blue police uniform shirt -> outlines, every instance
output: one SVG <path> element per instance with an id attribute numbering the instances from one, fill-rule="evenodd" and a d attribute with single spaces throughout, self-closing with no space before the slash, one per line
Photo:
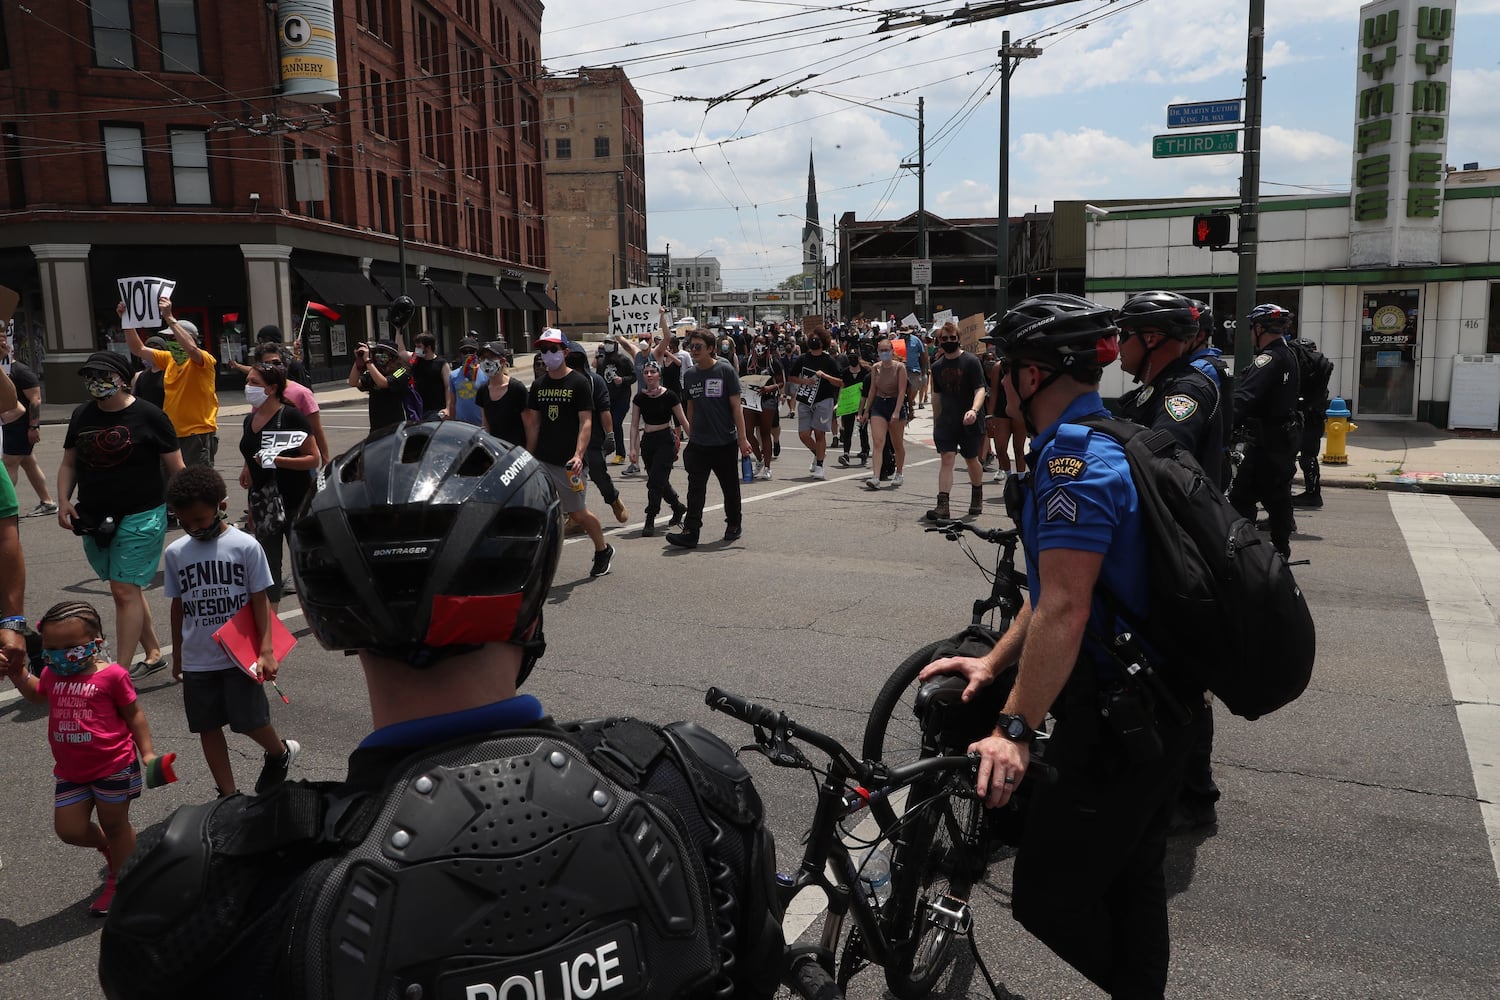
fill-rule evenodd
<path id="1" fill-rule="evenodd" d="M 1146 529 L 1123 446 L 1108 436 L 1072 422 L 1091 416 L 1110 416 L 1097 392 L 1090 392 L 1072 401 L 1057 422 L 1034 436 L 1028 455 L 1028 488 L 1023 494 L 1021 521 L 1031 607 L 1036 608 L 1043 596 L 1038 564 L 1041 552 L 1051 549 L 1068 549 L 1104 554 L 1099 581 L 1138 621 L 1144 621 L 1147 613 L 1147 568 Z M 1091 609 L 1090 629 L 1109 640 L 1128 625 L 1115 622 L 1096 595 Z M 1113 669 L 1110 659 L 1097 652 L 1089 658 L 1107 671 Z M 1086 635 L 1085 648 L 1094 644 Z"/>
<path id="2" fill-rule="evenodd" d="M 490 732 L 528 727 L 540 722 L 545 716 L 541 703 L 532 695 L 517 695 L 511 698 L 485 705 L 434 716 L 424 717 L 391 724 L 373 731 L 360 743 L 360 749 L 376 747 L 418 747 L 434 745 L 464 736 L 479 735 Z"/>
<path id="3" fill-rule="evenodd" d="M 1219 348 L 1208 346 L 1190 356 L 1189 361 L 1193 366 L 1213 380 L 1216 387 L 1222 389 L 1222 379 L 1216 366 L 1211 362 L 1223 356 Z"/>

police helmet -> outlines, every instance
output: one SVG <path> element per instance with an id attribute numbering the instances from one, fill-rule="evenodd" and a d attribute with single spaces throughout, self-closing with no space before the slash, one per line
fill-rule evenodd
<path id="1" fill-rule="evenodd" d="M 1147 291 L 1132 295 L 1118 312 L 1116 323 L 1123 330 L 1152 330 L 1174 340 L 1188 341 L 1197 337 L 1200 331 L 1200 319 L 1198 310 L 1192 301 L 1182 295 L 1167 291 Z"/>
<path id="2" fill-rule="evenodd" d="M 1198 312 L 1199 335 L 1211 338 L 1215 331 L 1215 325 L 1214 316 L 1211 308 L 1205 301 L 1193 299 L 1192 304 Z"/>
<path id="3" fill-rule="evenodd" d="M 999 349 L 1011 362 L 1028 361 L 1041 363 L 1070 374 L 1098 371 L 1118 358 L 1118 328 L 1115 324 L 1113 310 L 1076 295 L 1061 293 L 1048 293 L 1030 297 L 1020 302 L 1002 317 L 994 331 Z"/>
<path id="4" fill-rule="evenodd" d="M 1290 331 L 1293 318 L 1293 312 L 1278 305 L 1267 303 L 1255 307 L 1250 313 L 1248 319 L 1252 327 L 1259 325 L 1269 332 L 1280 334 L 1285 334 Z"/>
<path id="5" fill-rule="evenodd" d="M 459 420 L 396 424 L 376 432 L 329 464 L 293 524 L 290 545 L 298 596 L 315 637 L 327 649 L 366 649 L 420 668 L 491 642 L 517 642 L 528 648 L 522 678 L 540 652 L 540 615 L 557 566 L 562 542 L 561 503 L 550 477 L 530 454 Z"/>

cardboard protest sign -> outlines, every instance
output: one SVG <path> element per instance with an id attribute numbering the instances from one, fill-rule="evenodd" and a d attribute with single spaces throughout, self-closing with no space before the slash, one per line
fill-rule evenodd
<path id="1" fill-rule="evenodd" d="M 902 327 L 918 328 L 921 325 L 915 313 L 910 313 L 901 320 Z"/>
<path id="2" fill-rule="evenodd" d="M 659 329 L 662 301 L 660 287 L 610 290 L 609 295 L 609 336 L 649 337 Z"/>
<path id="3" fill-rule="evenodd" d="M 810 336 L 816 333 L 822 333 L 825 329 L 824 318 L 820 315 L 810 315 L 803 316 L 803 331 L 806 336 Z"/>
<path id="4" fill-rule="evenodd" d="M 131 277 L 117 279 L 119 298 L 127 306 L 122 321 L 122 328 L 156 329 L 161 327 L 162 323 L 158 300 L 162 297 L 170 299 L 175 287 L 175 280 L 156 277 Z"/>
<path id="5" fill-rule="evenodd" d="M 933 314 L 933 328 L 939 328 L 947 322 L 954 320 L 956 314 L 951 310 L 943 310 Z"/>
<path id="6" fill-rule="evenodd" d="M 770 381 L 770 375 L 750 375 L 740 377 L 742 389 L 741 400 L 743 409 L 759 412 L 762 410 L 762 395 L 761 391 Z"/>
<path id="7" fill-rule="evenodd" d="M 964 318 L 959 324 L 960 345 L 963 350 L 977 353 L 979 345 L 979 338 L 984 335 L 985 325 L 985 318 L 983 313 L 978 313 Z"/>
<path id="8" fill-rule="evenodd" d="M 19 302 L 19 293 L 7 287 L 0 286 L 0 325 L 8 323 L 11 319 Z"/>

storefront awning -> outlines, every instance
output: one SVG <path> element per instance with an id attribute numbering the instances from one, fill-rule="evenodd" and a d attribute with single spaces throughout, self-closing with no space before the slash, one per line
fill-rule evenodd
<path id="1" fill-rule="evenodd" d="M 401 282 L 399 269 L 397 265 L 376 261 L 371 268 L 371 277 L 393 300 L 401 294 Z M 408 275 L 406 293 L 418 307 L 440 306 L 444 303 L 435 301 L 428 288 L 413 275 Z M 388 305 L 388 302 L 382 302 L 381 305 Z"/>
<path id="2" fill-rule="evenodd" d="M 512 309 L 513 306 L 508 296 L 496 289 L 494 285 L 485 283 L 474 283 L 467 286 L 468 290 L 478 299 L 485 309 Z"/>
<path id="3" fill-rule="evenodd" d="M 557 307 L 556 302 L 551 299 L 544 290 L 538 289 L 528 289 L 527 293 L 539 309 L 546 310 L 556 310 Z"/>
<path id="4" fill-rule="evenodd" d="M 503 281 L 499 289 L 501 294 L 507 297 L 510 303 L 509 308 L 521 311 L 527 311 L 534 308 L 534 304 L 518 284 L 514 284 Z"/>
<path id="5" fill-rule="evenodd" d="M 453 308 L 478 309 L 483 308 L 481 301 L 463 283 L 434 279 L 430 279 L 431 288 L 444 303 Z"/>
<path id="6" fill-rule="evenodd" d="M 384 306 L 389 304 L 387 297 L 360 273 L 329 271 L 302 266 L 294 266 L 294 270 L 310 288 L 312 292 L 323 304 L 349 306 Z"/>

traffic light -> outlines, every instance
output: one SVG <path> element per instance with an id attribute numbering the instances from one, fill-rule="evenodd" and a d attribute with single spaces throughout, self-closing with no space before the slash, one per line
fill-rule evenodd
<path id="1" fill-rule="evenodd" d="M 1196 215 L 1193 220 L 1193 246 L 1198 247 L 1220 248 L 1230 243 L 1231 231 L 1231 220 L 1228 214 Z"/>

